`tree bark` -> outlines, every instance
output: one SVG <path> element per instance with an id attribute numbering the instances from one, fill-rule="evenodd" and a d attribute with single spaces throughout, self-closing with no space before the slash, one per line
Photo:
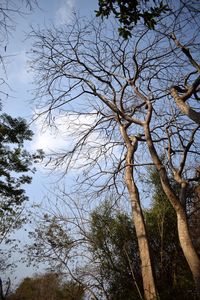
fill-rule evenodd
<path id="1" fill-rule="evenodd" d="M 179 87 L 174 85 L 171 89 L 171 94 L 182 113 L 186 115 L 192 120 L 198 124 L 200 124 L 200 112 L 199 112 L 195 110 L 186 103 L 186 99 L 187 101 L 196 91 L 200 84 L 200 76 L 197 77 L 197 78 L 191 86 L 184 91 Z M 181 50 L 188 59 L 191 65 L 196 69 L 199 74 L 200 72 L 200 67 L 199 63 L 195 60 L 191 54 L 190 49 L 185 46 L 176 38 L 175 34 L 172 34 L 171 37 L 174 41 L 175 43 Z M 180 96 L 178 93 L 179 90 L 184 95 Z M 192 74 L 193 73 L 194 75 L 194 72 L 190 73 Z"/>
<path id="2" fill-rule="evenodd" d="M 125 178 L 125 180 L 129 193 L 131 199 L 132 211 L 133 221 L 135 226 L 137 239 L 138 239 L 138 243 L 141 262 L 141 268 L 143 283 L 144 295 L 146 300 L 153 300 L 157 299 L 157 296 L 152 267 L 149 248 L 146 230 L 144 220 L 142 213 L 140 202 L 139 195 L 137 188 L 131 177 L 130 167 L 127 167 Z"/>
<path id="3" fill-rule="evenodd" d="M 161 183 L 164 191 L 166 195 L 173 207 L 176 213 L 177 219 L 178 234 L 180 243 L 182 249 L 189 266 L 192 273 L 195 284 L 197 296 L 200 300 L 200 260 L 196 251 L 193 245 L 188 226 L 186 213 L 179 199 L 172 188 L 168 178 L 166 170 L 164 166 L 159 158 L 156 150 L 153 143 L 151 136 L 148 121 L 144 125 L 144 130 L 147 143 L 152 159 L 160 176 Z"/>
<path id="4" fill-rule="evenodd" d="M 140 258 L 141 262 L 141 268 L 142 278 L 143 282 L 144 296 L 146 300 L 154 300 L 158 299 L 153 273 L 148 241 L 146 229 L 143 215 L 140 202 L 140 199 L 137 187 L 134 181 L 132 163 L 133 165 L 133 157 L 135 149 L 135 145 L 132 145 L 130 140 L 126 133 L 124 128 L 121 125 L 121 132 L 126 144 L 127 150 L 126 158 L 125 177 L 125 181 L 131 200 L 133 221 L 135 228 L 138 242 Z"/>
<path id="5" fill-rule="evenodd" d="M 197 124 L 199 125 L 200 123 L 200 112 L 198 112 L 191 108 L 183 99 L 183 97 L 179 96 L 178 93 L 177 89 L 174 87 L 172 88 L 171 89 L 171 94 L 182 113 L 186 115 Z"/>

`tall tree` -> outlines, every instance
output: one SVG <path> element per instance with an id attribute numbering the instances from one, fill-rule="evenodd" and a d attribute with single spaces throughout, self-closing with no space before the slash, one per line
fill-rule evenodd
<path id="1" fill-rule="evenodd" d="M 40 113 L 48 111 L 49 121 L 53 123 L 60 112 L 62 121 L 66 124 L 66 130 L 70 129 L 70 134 L 74 136 L 74 144 L 57 156 L 56 165 L 65 164 L 67 171 L 71 165 L 84 165 L 82 181 L 87 190 L 96 191 L 99 195 L 109 189 L 115 188 L 120 196 L 127 192 L 131 200 L 134 223 L 140 251 L 141 265 L 145 297 L 149 299 L 157 298 L 156 294 L 145 223 L 141 208 L 140 197 L 137 184 L 141 167 L 153 163 L 159 172 L 163 189 L 176 212 L 179 238 L 184 253 L 192 272 L 198 291 L 200 275 L 200 262 L 192 241 L 187 222 L 187 213 L 185 209 L 186 192 L 189 182 L 195 180 L 194 171 L 199 158 L 198 145 L 199 127 L 184 116 L 169 97 L 169 90 L 172 84 L 179 85 L 191 64 L 186 57 L 179 57 L 179 51 L 175 43 L 171 43 L 170 31 L 177 31 L 180 36 L 186 33 L 179 28 L 183 21 L 181 18 L 186 15 L 183 8 L 178 17 L 173 13 L 159 25 L 159 30 L 153 32 L 141 26 L 134 29 L 134 38 L 127 41 L 120 39 L 114 28 L 106 31 L 104 27 L 90 22 L 86 24 L 77 19 L 71 26 L 45 31 L 31 32 L 36 41 L 33 47 L 33 62 L 32 66 L 37 75 L 36 80 L 38 84 L 37 96 L 40 100 Z M 169 179 L 172 173 L 180 188 L 180 194 L 174 189 Z M 190 43 L 198 47 L 195 27 L 193 33 L 188 36 Z M 168 159 L 163 161 L 163 148 Z M 184 27 L 191 26 L 188 22 Z"/>
<path id="2" fill-rule="evenodd" d="M 67 169 L 76 155 L 76 149 L 79 153 L 79 147 L 88 146 L 88 160 L 91 162 L 90 167 L 94 167 L 93 171 L 95 172 L 94 179 L 94 183 L 93 187 L 98 186 L 98 177 L 106 175 L 105 189 L 114 186 L 121 194 L 120 187 L 117 183 L 119 174 L 119 180 L 121 181 L 120 176 L 124 177 L 125 181 L 131 201 L 134 222 L 139 245 L 141 262 L 141 267 L 144 287 L 144 291 L 146 299 L 153 299 L 157 298 L 157 294 L 155 286 L 147 236 L 138 190 L 133 174 L 134 154 L 136 152 L 139 137 L 131 137 L 129 129 L 131 117 L 129 115 L 124 124 L 121 118 L 123 114 L 116 105 L 116 95 L 119 91 L 123 99 L 124 91 L 121 84 L 115 76 L 114 80 L 118 86 L 115 90 L 108 80 L 109 73 L 104 69 L 105 63 L 109 59 L 106 57 L 102 58 L 97 62 L 99 54 L 107 54 L 102 48 L 107 47 L 111 50 L 110 40 L 116 49 L 113 48 L 113 59 L 118 54 L 118 50 L 121 46 L 121 41 L 117 42 L 115 39 L 111 40 L 108 37 L 109 45 L 107 40 L 100 42 L 90 39 L 92 47 L 98 56 L 92 55 L 94 62 L 90 58 L 91 66 L 87 66 L 84 61 L 88 52 L 82 53 L 84 57 L 78 57 L 79 53 L 77 50 L 82 43 L 81 39 L 84 38 L 85 32 L 90 32 L 87 30 L 93 30 L 97 38 L 99 29 L 92 26 L 90 29 L 86 27 L 79 30 L 78 21 L 74 26 L 74 33 L 70 34 L 59 31 L 51 32 L 49 37 L 45 37 L 42 32 L 42 38 L 45 44 L 41 47 L 45 50 L 45 46 L 51 44 L 52 50 L 52 55 L 49 61 L 50 65 L 54 60 L 54 50 L 57 57 L 57 51 L 61 51 L 54 48 L 50 41 L 52 37 L 55 40 L 54 34 L 59 39 L 58 48 L 66 47 L 66 54 L 65 58 L 76 64 L 77 74 L 65 73 L 61 78 L 68 81 L 70 94 L 79 82 L 80 86 L 72 99 L 66 99 L 66 104 L 74 99 L 78 101 L 79 97 L 83 94 L 97 96 L 102 104 L 96 103 L 95 111 L 88 111 L 88 115 L 92 118 L 89 124 L 89 132 L 84 123 L 81 130 L 83 135 L 79 137 L 77 142 L 69 152 L 64 156 L 67 160 Z M 100 131 L 105 142 L 99 145 L 101 150 L 99 151 L 96 144 L 91 145 L 90 135 Z M 69 115 L 74 116 L 74 127 L 76 131 L 74 135 L 78 134 L 76 121 L 87 113 L 79 110 L 75 112 L 72 108 L 72 114 L 69 110 Z M 97 162 L 105 157 L 105 166 L 114 168 L 112 172 L 104 171 L 99 172 L 98 167 L 101 171 L 102 166 Z M 110 147 L 107 147 L 107 138 L 109 139 L 114 148 L 111 151 L 113 158 L 113 166 L 110 165 L 111 161 L 108 155 Z M 120 159 L 116 159 L 114 147 L 122 145 Z M 106 84 L 110 90 L 108 93 L 114 93 L 114 98 L 110 100 L 104 96 L 107 89 Z M 114 137 L 116 125 L 118 128 L 121 136 L 118 140 Z M 57 83 L 52 77 L 48 91 Z M 60 40 L 60 34 L 66 36 L 67 44 Z M 111 124 L 109 136 L 107 136 L 108 131 L 105 127 L 109 126 L 105 123 Z M 95 65 L 99 73 L 97 76 L 92 70 Z M 47 63 L 43 59 L 47 54 L 41 55 L 41 62 Z M 80 153 L 76 160 L 81 159 L 83 154 Z M 37 70 L 41 71 L 40 75 L 43 76 L 41 67 Z M 74 34 L 75 44 L 71 39 Z M 69 62 L 66 60 L 66 67 L 68 68 Z M 60 94 L 70 95 L 64 91 Z M 50 77 L 44 82 L 48 84 L 48 80 L 51 76 L 49 73 Z M 69 66 L 70 69 L 74 69 L 74 66 Z M 47 92 L 41 89 L 42 94 Z M 120 172 L 122 168 L 126 173 Z M 57 100 L 53 99 L 56 106 Z M 36 33 L 40 39 L 40 33 Z M 124 94 L 126 98 L 129 92 Z M 125 82 L 125 89 L 128 86 Z M 35 55 L 38 50 L 34 50 Z M 112 63 L 108 68 L 112 68 Z M 105 74 L 101 78 L 101 73 Z M 140 124 L 140 120 L 135 122 Z M 59 96 L 60 101 L 63 98 Z M 63 161 L 63 155 L 60 161 Z M 60 81 L 59 85 L 63 86 Z M 71 59 L 74 55 L 75 59 Z M 96 151 L 98 151 L 96 159 Z M 73 81 L 70 83 L 70 78 Z M 100 105 L 103 105 L 101 110 Z M 111 176 L 106 176 L 111 173 Z M 79 71 L 77 67 L 81 68 Z M 94 84 L 92 81 L 94 77 Z M 121 157 L 124 156 L 125 160 Z M 36 64 L 34 64 L 37 69 Z M 99 87 L 96 86 L 97 83 Z M 123 142 L 121 143 L 121 138 Z"/>

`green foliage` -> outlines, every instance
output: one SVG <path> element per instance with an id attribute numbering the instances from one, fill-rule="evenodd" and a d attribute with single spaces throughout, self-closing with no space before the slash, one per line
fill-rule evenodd
<path id="1" fill-rule="evenodd" d="M 159 175 L 155 169 L 150 169 L 150 180 L 149 184 L 153 186 L 152 204 L 151 208 L 145 212 L 145 216 L 150 242 L 151 251 L 153 259 L 155 271 L 155 276 L 157 280 L 157 285 L 161 299 L 189 299 L 191 296 L 190 291 L 194 289 L 192 277 L 187 263 L 183 254 L 179 243 L 175 213 L 162 188 Z M 174 189 L 177 189 L 176 185 L 172 182 Z"/>
<path id="2" fill-rule="evenodd" d="M 48 299 L 55 300 L 82 300 L 84 296 L 84 287 L 80 285 L 73 282 L 64 282 L 62 278 L 58 274 L 54 273 L 47 273 L 42 275 L 31 278 L 25 278 L 21 283 L 14 294 L 10 295 L 7 300 L 50 300 Z"/>
<path id="3" fill-rule="evenodd" d="M 5 113 L 0 116 L 0 199 L 1 197 L 0 206 L 0 243 L 3 242 L 7 244 L 14 240 L 9 239 L 9 235 L 14 230 L 20 227 L 25 220 L 24 216 L 22 216 L 22 204 L 29 199 L 28 198 L 23 187 L 25 183 L 30 185 L 32 177 L 31 176 L 35 171 L 32 165 L 43 157 L 43 153 L 41 150 L 32 154 L 25 150 L 24 143 L 31 140 L 33 135 L 32 131 L 29 129 L 25 120 L 21 118 L 13 118 Z M 2 270 L 9 266 L 7 257 L 10 253 L 3 254 L 1 249 L 0 256 L 5 258 L 0 260 L 0 269 Z"/>
<path id="4" fill-rule="evenodd" d="M 8 115 L 4 114 L 0 116 L 0 194 L 1 198 L 0 211 L 0 216 L 4 215 L 5 211 L 8 211 L 14 214 L 16 205 L 21 205 L 27 198 L 24 190 L 22 187 L 22 185 L 31 183 L 31 176 L 27 175 L 30 171 L 34 173 L 36 169 L 31 168 L 33 163 L 41 159 L 43 155 L 42 151 L 39 151 L 33 155 L 24 149 L 24 142 L 32 139 L 33 133 L 28 127 L 24 119 L 18 118 L 13 118 Z"/>
<path id="5" fill-rule="evenodd" d="M 107 291 L 111 299 L 139 299 L 138 287 L 141 291 L 142 284 L 140 270 L 140 263 L 135 231 L 131 219 L 127 214 L 119 212 L 114 212 L 110 203 L 106 202 L 94 211 L 91 216 L 91 250 L 94 256 L 99 262 L 99 272 L 106 280 L 108 287 Z M 183 254 L 179 243 L 175 213 L 162 188 L 158 173 L 154 170 L 150 170 L 150 179 L 149 183 L 152 187 L 152 206 L 144 213 L 147 228 L 151 253 L 154 265 L 155 276 L 160 296 L 162 300 L 175 299 L 193 299 L 191 291 L 194 291 L 194 287 L 192 277 L 188 266 Z"/>
<path id="6" fill-rule="evenodd" d="M 81 225 L 85 220 L 77 217 L 73 220 L 67 217 L 62 220 L 61 216 L 45 214 L 44 218 L 35 231 L 30 234 L 35 243 L 29 249 L 29 253 L 30 259 L 37 258 L 36 262 L 48 262 L 52 269 L 64 270 L 65 266 L 74 265 L 75 261 L 76 276 L 85 282 L 90 282 L 91 276 L 95 289 L 107 295 L 107 299 L 114 300 L 122 300 L 126 299 L 130 300 L 141 299 L 140 294 L 142 295 L 142 283 L 139 254 L 137 240 L 134 226 L 131 217 L 126 213 L 114 207 L 113 202 L 110 200 L 104 202 L 93 211 L 90 216 L 89 223 L 86 217 L 88 227 L 86 231 Z M 151 192 L 152 203 L 150 208 L 145 210 L 144 214 L 149 240 L 150 249 L 154 267 L 155 276 L 159 293 L 162 300 L 174 299 L 181 300 L 193 299 L 192 291 L 195 291 L 191 274 L 179 244 L 177 231 L 176 216 L 173 209 L 163 191 L 158 173 L 153 169 L 150 171 L 149 188 Z M 81 249 L 82 247 L 90 252 L 82 253 L 91 259 L 88 265 L 83 262 L 79 264 L 77 253 L 82 254 Z M 69 223 L 75 225 L 76 230 L 70 229 Z M 175 183 L 172 182 L 173 188 L 178 190 Z M 78 216 L 82 216 L 81 212 Z"/>
<path id="7" fill-rule="evenodd" d="M 91 215 L 91 222 L 90 237 L 92 242 L 91 247 L 91 251 L 96 259 L 99 261 L 99 271 L 101 275 L 106 281 L 108 285 L 108 289 L 107 292 L 110 297 L 109 299 L 117 300 L 128 299 L 128 300 L 135 299 L 139 299 L 139 295 L 137 289 L 137 284 L 141 285 L 141 279 L 139 257 L 135 231 L 130 218 L 125 213 L 117 212 L 114 213 L 109 202 L 106 202 L 95 210 Z"/>
<path id="8" fill-rule="evenodd" d="M 154 29 L 157 23 L 157 19 L 162 13 L 166 13 L 168 10 L 168 6 L 163 3 L 163 1 L 159 1 L 141 0 L 107 0 L 109 1 L 102 0 L 98 1 L 99 8 L 96 12 L 96 17 L 108 18 L 111 13 L 113 13 L 115 18 L 117 18 L 122 26 L 118 28 L 119 32 L 119 35 L 126 39 L 131 37 L 131 31 L 136 24 L 142 19 L 144 23 L 149 29 Z"/>

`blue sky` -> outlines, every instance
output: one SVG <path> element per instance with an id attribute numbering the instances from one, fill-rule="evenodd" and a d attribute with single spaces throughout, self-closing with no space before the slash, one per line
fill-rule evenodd
<path id="1" fill-rule="evenodd" d="M 97 7 L 97 0 L 38 0 L 39 5 L 39 9 L 38 9 L 24 17 L 20 16 L 16 17 L 16 30 L 10 33 L 9 41 L 5 55 L 6 55 L 6 62 L 7 82 L 11 88 L 5 92 L 9 93 L 9 97 L 3 100 L 3 111 L 14 117 L 20 116 L 26 118 L 28 122 L 30 122 L 36 105 L 31 101 L 32 96 L 31 91 L 32 87 L 33 75 L 28 70 L 28 57 L 27 53 L 31 47 L 31 41 L 25 38 L 31 29 L 31 26 L 48 27 L 48 25 L 53 24 L 59 26 L 69 23 L 74 11 L 78 11 L 81 16 L 87 16 L 94 15 L 94 11 Z M 47 170 L 44 170 L 44 166 L 39 166 L 36 174 L 33 178 L 33 182 L 26 189 L 30 199 L 30 203 L 36 202 L 40 202 L 47 193 L 47 191 L 55 182 L 57 178 L 55 174 L 50 175 Z M 42 132 L 42 123 L 38 121 L 38 123 L 30 125 L 35 134 L 33 141 L 29 146 L 31 150 L 42 148 L 47 151 L 56 147 L 61 147 L 66 141 L 62 141 L 62 133 L 55 137 L 52 132 L 48 131 Z M 18 281 L 35 271 L 30 268 L 25 268 L 24 265 L 20 264 L 14 276 L 16 276 Z M 24 243 L 26 240 L 26 236 L 22 230 L 17 235 Z"/>
<path id="2" fill-rule="evenodd" d="M 32 100 L 33 95 L 31 90 L 33 89 L 33 73 L 30 72 L 28 64 L 28 53 L 31 47 L 31 40 L 26 38 L 31 29 L 31 26 L 35 27 L 46 27 L 53 25 L 60 26 L 69 23 L 74 11 L 78 11 L 81 16 L 94 15 L 94 11 L 97 7 L 97 1 L 81 0 L 49 0 L 51 1 L 43 0 L 39 0 L 39 9 L 37 9 L 32 13 L 23 18 L 19 16 L 16 19 L 16 30 L 12 32 L 7 47 L 7 81 L 11 89 L 7 89 L 8 95 L 10 96 L 3 101 L 3 110 L 13 116 L 20 116 L 26 118 L 30 123 L 35 109 L 35 104 Z M 62 140 L 61 135 L 56 136 L 51 132 L 45 131 L 41 121 L 31 125 L 35 135 L 31 148 L 34 149 L 42 148 L 46 151 L 55 147 L 55 146 L 60 147 L 66 142 Z"/>
<path id="3" fill-rule="evenodd" d="M 34 103 L 30 105 L 31 94 L 27 91 L 31 89 L 32 74 L 28 72 L 27 58 L 28 59 L 27 53 L 30 49 L 31 45 L 31 41 L 25 38 L 31 29 L 31 26 L 35 27 L 39 26 L 40 28 L 44 27 L 48 27 L 49 24 L 54 24 L 58 26 L 69 23 L 74 11 L 78 11 L 81 16 L 92 15 L 97 7 L 97 1 L 81 0 L 39 0 L 38 3 L 40 8 L 35 10 L 34 12 L 24 17 L 19 16 L 15 19 L 16 23 L 16 30 L 10 34 L 10 38 L 7 47 L 6 55 L 8 56 L 7 60 L 9 64 L 7 66 L 7 72 L 8 82 L 13 91 L 8 91 L 11 97 L 4 102 L 4 111 L 8 111 L 13 115 L 21 115 L 25 117 L 30 117 L 32 113 L 31 107 L 34 107 Z"/>
<path id="4" fill-rule="evenodd" d="M 78 11 L 81 16 L 94 15 L 94 11 L 97 7 L 97 1 L 81 0 L 38 0 L 39 8 L 25 17 L 18 16 L 16 19 L 16 30 L 11 33 L 6 53 L 7 57 L 7 82 L 11 88 L 6 90 L 10 96 L 3 101 L 3 111 L 15 117 L 19 116 L 26 118 L 30 123 L 35 109 L 35 103 L 31 100 L 33 96 L 31 90 L 33 87 L 33 74 L 29 72 L 28 63 L 28 53 L 31 47 L 31 41 L 26 38 L 31 29 L 31 26 L 35 27 L 39 26 L 41 28 L 52 24 L 59 26 L 69 23 L 74 11 Z M 45 131 L 42 125 L 42 121 L 30 125 L 35 134 L 33 141 L 29 147 L 33 150 L 40 148 L 42 148 L 47 152 L 56 147 L 62 147 L 66 141 L 63 141 L 62 133 L 55 136 L 54 133 L 47 130 Z M 37 175 L 33 180 L 33 184 L 26 189 L 32 199 L 36 200 L 42 196 L 45 188 L 43 187 L 48 183 L 47 176 L 47 172 L 42 172 L 40 167 Z"/>

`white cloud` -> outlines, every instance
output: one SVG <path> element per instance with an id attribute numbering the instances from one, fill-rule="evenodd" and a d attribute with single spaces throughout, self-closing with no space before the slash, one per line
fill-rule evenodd
<path id="1" fill-rule="evenodd" d="M 64 148 L 66 149 L 70 147 L 69 142 L 70 138 L 68 133 L 64 130 L 64 125 L 66 122 L 65 118 L 61 116 L 54 119 L 54 126 L 52 127 L 45 125 L 45 121 L 44 116 L 36 120 L 35 124 L 36 128 L 34 129 L 35 133 L 33 142 L 33 146 L 34 150 L 37 149 L 42 149 L 48 154 L 58 151 Z"/>
<path id="2" fill-rule="evenodd" d="M 32 150 L 43 149 L 47 156 L 47 157 L 43 162 L 40 169 L 45 172 L 44 165 L 47 165 L 47 171 L 50 169 L 55 167 L 54 160 L 50 158 L 50 164 L 49 159 L 52 155 L 56 158 L 60 157 L 64 154 L 65 155 L 70 152 L 73 148 L 77 144 L 81 137 L 86 136 L 86 140 L 84 140 L 84 145 L 77 148 L 72 160 L 70 162 L 70 170 L 75 176 L 80 174 L 80 171 L 86 171 L 89 165 L 92 166 L 95 171 L 96 162 L 98 161 L 98 165 L 104 168 L 108 169 L 110 164 L 108 162 L 112 163 L 112 159 L 116 159 L 121 154 L 120 148 L 116 146 L 113 150 L 107 142 L 106 136 L 102 136 L 98 131 L 91 130 L 98 120 L 98 117 L 95 111 L 84 115 L 80 115 L 72 113 L 70 114 L 60 115 L 54 118 L 54 127 L 45 126 L 45 116 L 40 117 L 36 122 L 34 132 L 35 133 L 32 145 Z M 57 166 L 57 171 L 60 172 L 66 171 L 66 160 L 65 163 Z"/>
<path id="3" fill-rule="evenodd" d="M 61 3 L 61 4 L 58 9 L 55 16 L 55 20 L 57 25 L 63 25 L 69 23 L 72 16 L 73 11 L 75 6 L 75 0 L 62 0 Z"/>
<path id="4" fill-rule="evenodd" d="M 44 116 L 39 118 L 35 123 L 34 138 L 32 144 L 32 150 L 34 151 L 37 149 L 43 149 L 46 154 L 51 156 L 51 154 L 56 153 L 66 153 L 73 148 L 73 147 L 84 134 L 88 131 L 91 126 L 95 124 L 97 120 L 97 115 L 92 113 L 87 115 L 81 115 L 79 116 L 75 114 L 65 115 L 61 115 L 54 118 L 54 126 L 52 127 L 45 126 L 45 121 Z M 84 166 L 86 161 L 87 163 L 89 159 L 95 159 L 96 155 L 99 150 L 99 144 L 105 143 L 104 139 L 98 136 L 98 134 L 94 132 L 89 135 L 87 139 L 86 147 L 82 149 L 78 156 L 75 157 L 72 163 L 74 169 L 79 169 Z"/>

